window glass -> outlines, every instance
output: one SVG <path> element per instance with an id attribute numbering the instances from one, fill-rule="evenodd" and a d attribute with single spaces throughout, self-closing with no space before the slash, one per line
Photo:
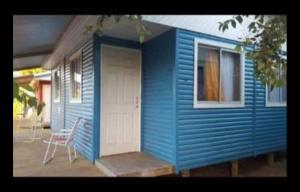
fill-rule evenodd
<path id="1" fill-rule="evenodd" d="M 220 67 L 219 56 L 219 51 L 220 50 L 211 48 L 199 46 L 198 51 L 198 100 L 207 101 L 218 101 L 219 97 L 219 81 L 220 83 L 219 76 Z"/>
<path id="2" fill-rule="evenodd" d="M 54 94 L 55 100 L 59 100 L 60 96 L 60 71 L 58 68 L 54 73 Z"/>
<path id="3" fill-rule="evenodd" d="M 82 70 L 82 66 L 81 57 L 79 53 L 76 57 L 72 58 L 72 59 L 70 63 L 70 79 L 71 95 L 71 99 L 74 100 L 80 100 L 81 96 L 81 86 Z"/>
<path id="4" fill-rule="evenodd" d="M 240 56 L 239 54 L 223 51 L 222 50 L 222 54 L 221 79 L 220 100 L 223 101 L 239 101 L 240 99 Z"/>
<path id="5" fill-rule="evenodd" d="M 241 65 L 240 54 L 226 51 L 213 47 L 199 45 L 198 50 L 197 85 L 197 97 L 198 101 L 208 101 L 225 102 L 240 101 L 241 73 Z M 220 52 L 222 53 L 220 59 Z"/>
<path id="6" fill-rule="evenodd" d="M 287 91 L 286 84 L 285 82 L 285 86 L 278 87 L 274 87 L 272 91 L 271 90 L 271 89 L 268 85 L 267 102 L 274 104 L 281 104 L 286 102 L 287 98 Z M 281 71 L 280 69 L 276 70 L 278 71 L 277 75 L 279 76 L 281 75 Z"/>

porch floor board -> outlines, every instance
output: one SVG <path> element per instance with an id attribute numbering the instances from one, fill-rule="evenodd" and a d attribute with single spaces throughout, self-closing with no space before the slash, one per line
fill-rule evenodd
<path id="1" fill-rule="evenodd" d="M 96 166 L 103 172 L 108 176 L 127 177 L 150 177 L 166 175 L 174 174 L 174 167 L 168 163 L 152 156 L 141 152 L 132 152 L 128 153 L 106 156 L 102 157 L 96 161 Z"/>
<path id="2" fill-rule="evenodd" d="M 57 147 L 55 158 L 46 165 L 42 164 L 43 157 L 47 148 L 47 144 L 43 143 L 43 140 L 49 140 L 50 136 L 50 131 L 45 129 L 42 140 L 36 140 L 33 142 L 28 142 L 29 135 L 31 134 L 30 130 L 20 129 L 14 129 L 13 154 L 13 176 L 16 177 L 81 177 L 100 177 L 104 175 L 100 170 L 82 156 L 79 153 L 78 158 L 74 163 L 70 163 L 68 159 L 67 150 L 63 147 Z"/>

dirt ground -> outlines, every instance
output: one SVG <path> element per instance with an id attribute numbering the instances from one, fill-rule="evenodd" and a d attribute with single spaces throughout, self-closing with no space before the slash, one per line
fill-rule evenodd
<path id="1" fill-rule="evenodd" d="M 275 152 L 274 155 L 274 165 L 269 165 L 267 161 L 267 155 L 261 155 L 256 157 L 239 160 L 239 177 L 287 177 L 287 162 L 285 153 L 281 152 Z M 230 177 L 230 163 L 224 163 L 191 170 L 191 176 L 198 177 Z"/>

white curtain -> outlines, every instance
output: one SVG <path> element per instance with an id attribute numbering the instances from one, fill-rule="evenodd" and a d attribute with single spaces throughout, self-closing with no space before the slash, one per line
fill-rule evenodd
<path id="1" fill-rule="evenodd" d="M 234 65 L 235 63 L 233 55 L 231 53 L 223 52 L 222 51 L 221 78 L 221 82 L 222 88 L 224 95 L 223 101 L 233 101 L 234 99 Z"/>
<path id="2" fill-rule="evenodd" d="M 287 100 L 287 88 L 286 87 L 282 87 L 282 102 L 286 102 Z"/>
<path id="3" fill-rule="evenodd" d="M 281 88 L 279 87 L 272 88 L 274 89 L 270 92 L 270 88 L 269 86 L 269 91 L 268 98 L 269 96 L 268 100 L 271 102 L 280 102 L 280 94 Z"/>

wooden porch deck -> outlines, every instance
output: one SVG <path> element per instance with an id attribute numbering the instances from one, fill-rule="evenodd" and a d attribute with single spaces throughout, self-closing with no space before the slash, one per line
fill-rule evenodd
<path id="1" fill-rule="evenodd" d="M 30 142 L 29 138 L 31 133 L 30 130 L 22 129 L 14 129 L 13 154 L 13 176 L 17 177 L 93 177 L 117 176 L 124 177 L 132 177 L 136 176 L 140 177 L 169 175 L 174 173 L 174 168 L 169 164 L 150 155 L 142 153 L 128 153 L 103 157 L 100 160 L 96 161 L 96 166 L 91 163 L 79 154 L 78 159 L 72 164 L 69 163 L 67 150 L 63 147 L 58 147 L 56 153 L 55 158 L 46 165 L 42 163 L 43 158 L 48 144 L 43 143 L 43 140 L 48 140 L 50 137 L 50 130 L 45 130 L 42 139 Z"/>
<path id="2" fill-rule="evenodd" d="M 174 174 L 174 167 L 168 163 L 164 161 L 158 159 L 150 155 L 144 153 L 138 152 L 133 152 L 131 153 L 127 153 L 115 155 L 106 156 L 101 158 L 96 161 L 96 165 L 105 175 L 113 177 L 147 177 L 162 176 L 167 175 Z"/>
<path id="3" fill-rule="evenodd" d="M 16 177 L 56 177 L 98 177 L 105 176 L 100 170 L 83 157 L 79 155 L 77 160 L 74 163 L 70 164 L 68 159 L 67 150 L 62 147 L 58 147 L 56 153 L 55 157 L 48 165 L 43 165 L 42 161 L 46 150 L 47 144 L 43 143 L 43 139 L 47 140 L 50 138 L 50 134 L 49 130 L 45 130 L 44 135 L 42 140 L 36 140 L 33 142 L 28 142 L 28 138 L 29 130 L 14 130 L 13 153 L 13 176 Z"/>

